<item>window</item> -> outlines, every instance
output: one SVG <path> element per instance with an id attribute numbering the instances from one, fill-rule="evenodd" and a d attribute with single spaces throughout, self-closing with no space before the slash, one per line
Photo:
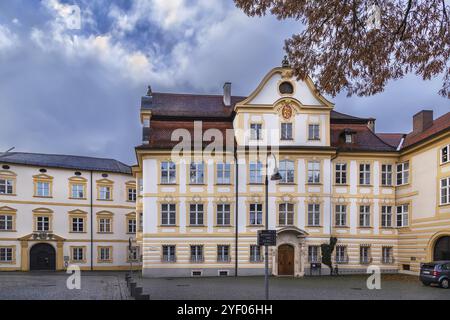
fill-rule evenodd
<path id="1" fill-rule="evenodd" d="M 382 206 L 381 209 L 381 226 L 384 228 L 388 228 L 392 227 L 392 207 L 390 206 Z"/>
<path id="2" fill-rule="evenodd" d="M 346 246 L 336 246 L 336 253 L 335 260 L 336 258 L 336 263 L 341 264 L 348 263 L 347 248 Z"/>
<path id="3" fill-rule="evenodd" d="M 397 227 L 407 227 L 409 223 L 409 208 L 408 204 L 405 204 L 397 206 Z"/>
<path id="4" fill-rule="evenodd" d="M 253 184 L 261 184 L 263 183 L 262 174 L 262 163 L 259 161 L 255 162 L 251 162 L 250 165 L 250 183 Z"/>
<path id="5" fill-rule="evenodd" d="M 112 219 L 108 217 L 102 217 L 98 219 L 99 227 L 99 233 L 111 233 L 112 231 Z"/>
<path id="6" fill-rule="evenodd" d="M 336 226 L 337 226 L 341 227 L 346 226 L 347 222 L 346 205 L 336 205 L 335 209 L 336 219 Z"/>
<path id="7" fill-rule="evenodd" d="M 135 234 L 136 232 L 136 219 L 134 218 L 129 218 L 128 220 L 127 218 L 128 233 L 131 234 Z"/>
<path id="8" fill-rule="evenodd" d="M 13 216 L 11 215 L 0 215 L 0 231 L 12 231 L 13 229 Z"/>
<path id="9" fill-rule="evenodd" d="M 284 81 L 279 86 L 279 90 L 281 94 L 293 94 L 294 90 L 293 86 L 290 82 Z"/>
<path id="10" fill-rule="evenodd" d="M 361 246 L 360 249 L 360 264 L 369 264 L 373 261 L 372 260 L 370 257 L 370 247 L 368 246 Z"/>
<path id="11" fill-rule="evenodd" d="M 72 261 L 75 262 L 81 262 L 85 260 L 84 255 L 84 248 L 82 247 L 73 247 L 72 250 Z"/>
<path id="12" fill-rule="evenodd" d="M 409 180 L 409 162 L 407 162 L 403 163 L 397 164 L 397 185 L 399 185 L 408 184 Z"/>
<path id="13" fill-rule="evenodd" d="M 12 263 L 13 261 L 13 248 L 9 247 L 0 247 L 0 263 Z"/>
<path id="14" fill-rule="evenodd" d="M 308 164 L 308 183 L 312 184 L 316 184 L 320 183 L 320 162 L 316 161 L 309 161 Z"/>
<path id="15" fill-rule="evenodd" d="M 36 219 L 36 231 L 38 231 L 45 232 L 50 231 L 50 217 L 46 216 L 37 216 Z"/>
<path id="16" fill-rule="evenodd" d="M 262 124 L 258 124 L 254 123 L 252 124 L 250 124 L 250 139 L 253 140 L 262 140 Z"/>
<path id="17" fill-rule="evenodd" d="M 382 167 L 382 174 L 381 181 L 383 186 L 392 186 L 392 165 L 388 164 L 383 164 Z"/>
<path id="18" fill-rule="evenodd" d="M 292 132 L 292 123 L 281 123 L 281 140 L 292 140 L 293 137 Z"/>
<path id="19" fill-rule="evenodd" d="M 449 157 L 450 149 L 450 145 L 448 145 L 441 149 L 441 164 L 444 164 L 450 161 L 450 155 Z"/>
<path id="20" fill-rule="evenodd" d="M 351 144 L 353 141 L 353 135 L 350 133 L 346 133 L 345 136 L 345 143 Z"/>
<path id="21" fill-rule="evenodd" d="M 230 204 L 218 204 L 217 207 L 217 225 L 222 226 L 226 226 L 230 225 Z"/>
<path id="22" fill-rule="evenodd" d="M 202 204 L 190 204 L 190 225 L 193 226 L 202 226 L 204 223 L 204 205 Z"/>
<path id="23" fill-rule="evenodd" d="M 176 168 L 175 163 L 171 162 L 161 162 L 161 184 L 175 184 L 176 182 Z"/>
<path id="24" fill-rule="evenodd" d="M 250 225 L 262 225 L 262 204 L 250 204 Z"/>
<path id="25" fill-rule="evenodd" d="M 317 263 L 321 262 L 320 256 L 319 254 L 320 250 L 320 246 L 312 245 L 314 246 L 308 246 L 308 262 L 311 263 Z"/>
<path id="26" fill-rule="evenodd" d="M 280 165 L 279 172 L 282 178 L 279 183 L 294 183 L 295 172 L 294 167 L 294 161 L 286 160 L 282 160 L 281 162 L 280 160 Z"/>
<path id="27" fill-rule="evenodd" d="M 139 232 L 142 232 L 143 230 L 143 214 L 141 211 L 139 214 L 139 219 L 138 228 Z"/>
<path id="28" fill-rule="evenodd" d="M 441 198 L 440 204 L 443 205 L 450 204 L 450 177 L 442 179 L 441 178 L 440 185 L 440 200 Z"/>
<path id="29" fill-rule="evenodd" d="M 293 225 L 294 223 L 294 204 L 290 203 L 282 203 L 280 204 L 279 205 L 279 225 Z"/>
<path id="30" fill-rule="evenodd" d="M 347 184 L 347 164 L 343 163 L 337 163 L 335 166 L 335 183 L 344 185 Z"/>
<path id="31" fill-rule="evenodd" d="M 202 262 L 204 261 L 203 252 L 203 246 L 199 245 L 191 245 L 190 249 L 191 253 L 191 262 Z"/>
<path id="32" fill-rule="evenodd" d="M 110 262 L 112 261 L 112 257 L 111 253 L 112 249 L 111 247 L 99 247 L 99 257 L 98 257 L 99 262 Z"/>
<path id="33" fill-rule="evenodd" d="M 111 200 L 111 187 L 109 186 L 100 186 L 99 189 L 99 199 L 102 200 Z"/>
<path id="34" fill-rule="evenodd" d="M 36 184 L 36 195 L 39 197 L 50 197 L 50 182 L 46 182 L 38 181 Z"/>
<path id="35" fill-rule="evenodd" d="M 174 204 L 162 204 L 161 207 L 161 225 L 166 226 L 172 226 L 176 225 L 176 205 Z"/>
<path id="36" fill-rule="evenodd" d="M 370 222 L 370 206 L 365 205 L 361 205 L 363 206 L 360 206 L 360 227 L 370 227 L 371 223 Z"/>
<path id="37" fill-rule="evenodd" d="M 393 253 L 393 248 L 391 247 L 383 247 L 382 250 L 382 263 L 385 264 L 392 264 L 394 261 L 392 251 Z"/>
<path id="38" fill-rule="evenodd" d="M 176 247 L 173 245 L 163 245 L 162 248 L 163 255 L 162 257 L 162 261 L 165 262 L 176 262 Z"/>
<path id="39" fill-rule="evenodd" d="M 127 191 L 128 197 L 128 201 L 132 202 L 136 202 L 137 192 L 136 188 L 129 188 L 127 189 L 128 193 Z"/>
<path id="40" fill-rule="evenodd" d="M 204 182 L 204 163 L 202 162 L 198 162 L 200 163 L 191 163 L 190 166 L 190 183 L 193 184 L 203 184 Z"/>
<path id="41" fill-rule="evenodd" d="M 228 245 L 218 245 L 217 248 L 217 261 L 220 262 L 227 262 L 231 261 L 230 256 L 230 246 Z"/>
<path id="42" fill-rule="evenodd" d="M 230 184 L 231 182 L 231 165 L 228 163 L 218 163 L 217 166 L 217 183 L 220 184 Z"/>
<path id="43" fill-rule="evenodd" d="M 308 204 L 308 226 L 320 226 L 320 205 L 318 204 Z"/>
<path id="44" fill-rule="evenodd" d="M 71 187 L 71 197 L 74 199 L 81 199 L 85 198 L 84 189 L 84 185 L 82 184 L 72 184 Z"/>
<path id="45" fill-rule="evenodd" d="M 259 262 L 263 261 L 261 253 L 261 246 L 257 245 L 251 245 L 250 248 L 250 262 Z"/>
<path id="46" fill-rule="evenodd" d="M 308 134 L 309 140 L 320 140 L 320 136 L 319 132 L 320 128 L 319 124 L 310 124 L 309 127 Z"/>
<path id="47" fill-rule="evenodd" d="M 360 175 L 359 184 L 362 185 L 370 185 L 370 164 L 360 164 L 359 168 L 360 172 L 359 171 Z"/>
<path id="48" fill-rule="evenodd" d="M 13 194 L 13 180 L 5 179 L 0 179 L 0 194 Z"/>
<path id="49" fill-rule="evenodd" d="M 84 232 L 84 218 L 80 217 L 73 217 L 72 220 L 72 225 L 71 223 L 72 229 L 71 227 L 71 232 Z"/>

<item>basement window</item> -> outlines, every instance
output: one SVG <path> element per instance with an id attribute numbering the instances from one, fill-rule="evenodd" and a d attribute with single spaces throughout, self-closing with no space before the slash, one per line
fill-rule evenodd
<path id="1" fill-rule="evenodd" d="M 191 277 L 201 277 L 202 275 L 202 271 L 192 271 L 191 275 L 193 276 Z"/>
<path id="2" fill-rule="evenodd" d="M 227 270 L 219 270 L 218 274 L 220 275 L 218 276 L 225 277 L 229 276 L 229 271 Z"/>

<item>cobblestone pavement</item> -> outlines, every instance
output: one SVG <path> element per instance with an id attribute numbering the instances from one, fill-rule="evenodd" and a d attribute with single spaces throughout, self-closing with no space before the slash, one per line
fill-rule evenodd
<path id="1" fill-rule="evenodd" d="M 316 277 L 308 277 L 296 279 L 283 277 L 270 279 L 270 299 L 329 300 L 343 299 L 348 300 L 364 299 L 369 300 L 396 299 L 429 300 L 450 300 L 450 289 L 446 290 L 438 287 L 424 287 L 416 276 L 396 275 L 382 275 L 381 290 L 368 290 L 366 284 L 368 276 L 362 275 L 332 277 L 328 276 Z M 139 279 L 144 288 L 144 292 L 149 293 L 151 300 L 178 299 L 186 299 L 201 300 L 205 299 L 220 300 L 230 299 L 245 300 L 264 299 L 264 277 L 244 277 L 238 278 L 230 277 L 228 278 L 194 278 L 152 279 Z"/>
<path id="2" fill-rule="evenodd" d="M 14 273 L 4 272 L 0 274 L 0 300 L 16 299 L 21 300 L 120 300 L 129 299 L 125 279 L 125 273 L 121 272 L 81 272 L 81 290 L 69 290 L 66 285 L 66 281 L 70 275 L 63 273 L 36 272 L 28 273 Z"/>

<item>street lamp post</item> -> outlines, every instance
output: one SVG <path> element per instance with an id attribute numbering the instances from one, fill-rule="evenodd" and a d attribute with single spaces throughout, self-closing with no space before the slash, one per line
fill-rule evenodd
<path id="1" fill-rule="evenodd" d="M 275 162 L 274 171 L 270 179 L 273 181 L 281 180 L 282 178 L 277 168 L 276 163 L 276 157 L 272 154 L 267 154 L 265 167 L 266 171 L 265 178 L 265 230 L 268 231 L 269 229 L 269 225 L 268 202 L 268 190 L 269 182 L 268 175 L 269 177 L 268 167 L 268 163 L 269 155 L 273 157 Z M 269 247 L 266 243 L 265 248 L 265 299 L 269 301 Z"/>

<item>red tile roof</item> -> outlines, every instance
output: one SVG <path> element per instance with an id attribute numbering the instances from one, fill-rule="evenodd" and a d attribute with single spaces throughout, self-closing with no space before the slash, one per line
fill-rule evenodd
<path id="1" fill-rule="evenodd" d="M 386 143 L 392 146 L 397 148 L 399 145 L 401 141 L 401 139 L 406 135 L 402 133 L 376 133 L 379 138 L 380 138 Z"/>
<path id="2" fill-rule="evenodd" d="M 405 140 L 403 144 L 403 148 L 409 147 L 418 143 L 434 135 L 445 131 L 450 129 L 450 111 L 442 116 L 434 120 L 432 125 L 424 131 L 417 133 L 409 132 L 411 133 L 407 134 Z"/>
<path id="3" fill-rule="evenodd" d="M 364 124 L 331 124 L 331 146 L 338 148 L 338 151 L 395 151 L 396 148 L 388 144 L 381 139 L 374 133 Z M 353 133 L 353 143 L 346 143 L 344 134 L 347 130 Z"/>

